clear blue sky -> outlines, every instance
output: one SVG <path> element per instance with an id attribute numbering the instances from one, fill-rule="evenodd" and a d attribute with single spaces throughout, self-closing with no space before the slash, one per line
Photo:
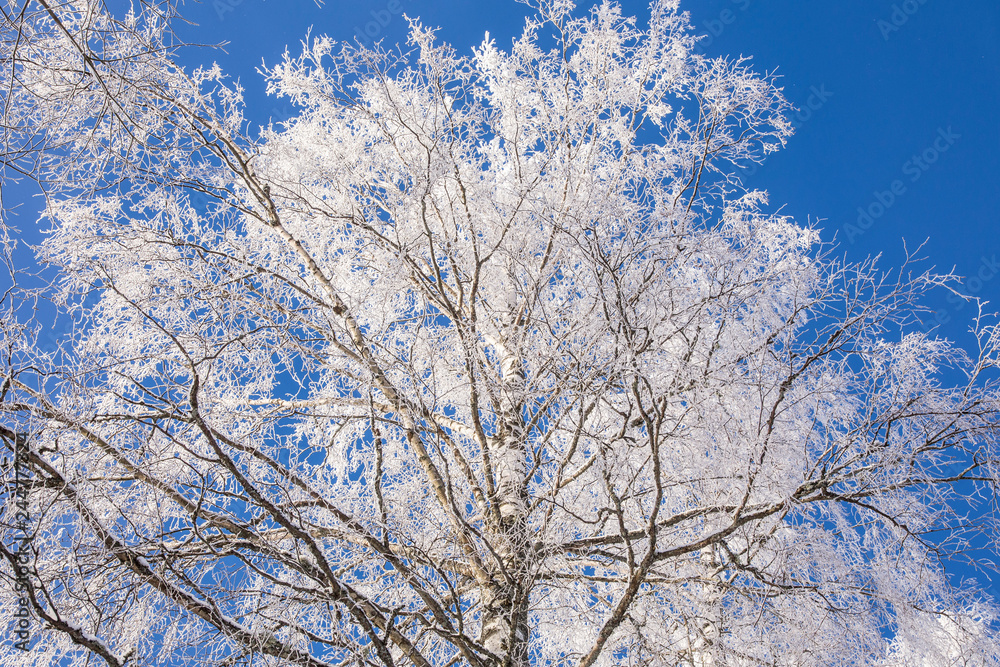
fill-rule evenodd
<path id="1" fill-rule="evenodd" d="M 692 0 L 683 4 L 698 32 L 709 36 L 703 48 L 710 55 L 752 56 L 758 71 L 777 71 L 790 101 L 801 109 L 801 125 L 786 150 L 771 157 L 756 173 L 744 174 L 746 184 L 771 192 L 771 204 L 803 221 L 819 218 L 828 241 L 836 234 L 842 251 L 850 260 L 884 252 L 886 266 L 897 266 L 903 257 L 903 238 L 912 246 L 930 238 L 925 254 L 932 264 L 970 278 L 967 291 L 1000 306 L 1000 225 L 1000 6 L 996 0 L 839 0 L 831 3 L 796 0 Z M 502 45 L 519 32 L 527 7 L 510 0 L 331 0 L 320 9 L 312 0 L 205 0 L 185 7 L 184 14 L 196 24 L 182 31 L 192 41 L 206 43 L 228 42 L 226 53 L 188 52 L 191 61 L 215 59 L 246 87 L 249 118 L 262 122 L 289 112 L 283 104 L 265 98 L 256 66 L 275 62 L 287 45 L 295 52 L 307 30 L 345 40 L 370 33 L 393 44 L 406 38 L 404 12 L 440 29 L 440 37 L 464 52 L 481 41 L 486 30 Z M 943 334 L 960 338 L 972 309 L 942 296 L 931 303 L 941 314 Z M 648 16 L 646 1 L 623 0 L 625 13 Z"/>

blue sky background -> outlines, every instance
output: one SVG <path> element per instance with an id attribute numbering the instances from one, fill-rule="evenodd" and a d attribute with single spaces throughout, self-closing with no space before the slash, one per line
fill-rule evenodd
<path id="1" fill-rule="evenodd" d="M 799 128 L 786 149 L 743 178 L 749 186 L 769 190 L 772 204 L 801 221 L 820 219 L 826 241 L 838 239 L 840 252 L 855 260 L 883 252 L 886 268 L 900 265 L 904 238 L 911 248 L 929 238 L 924 254 L 932 265 L 969 277 L 967 292 L 1000 305 L 1000 121 L 1000 4 L 993 0 L 969 0 L 960 3 L 943 0 L 841 0 L 820 3 L 797 0 L 693 0 L 682 3 L 697 31 L 709 37 L 702 44 L 707 55 L 751 56 L 758 71 L 778 72 L 788 100 L 801 109 Z M 181 33 L 194 43 L 228 42 L 225 52 L 187 52 L 191 63 L 214 59 L 245 84 L 249 118 L 262 123 L 289 113 L 289 106 L 265 97 L 257 66 L 276 62 L 287 45 L 295 53 L 307 29 L 342 40 L 373 34 L 391 44 L 405 39 L 407 26 L 399 10 L 440 28 L 440 37 L 465 53 L 489 31 L 501 46 L 519 33 L 527 6 L 509 0 L 329 0 L 321 9 L 311 0 L 208 0 L 187 4 L 183 13 L 194 23 Z M 974 308 L 941 295 L 931 300 L 945 335 L 961 339 Z M 648 3 L 638 0 L 621 1 L 625 14 L 648 17 Z M 860 206 L 872 217 L 858 225 Z"/>

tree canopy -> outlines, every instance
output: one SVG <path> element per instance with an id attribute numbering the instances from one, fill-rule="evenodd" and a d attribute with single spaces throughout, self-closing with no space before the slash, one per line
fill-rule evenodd
<path id="1" fill-rule="evenodd" d="M 189 71 L 177 63 L 173 7 L 151 1 L 116 19 L 98 0 L 6 6 L 2 39 L 5 174 L 31 177 L 44 192 L 46 236 L 36 255 L 58 277 L 38 288 L 16 267 L 3 302 L 0 437 L 10 455 L 23 448 L 32 554 L 25 591 L 17 590 L 16 493 L 8 483 L 0 553 L 0 598 L 7 618 L 24 596 L 37 620 L 29 652 L 0 646 L 0 665 L 182 665 L 649 666 L 998 665 L 997 606 L 976 585 L 953 580 L 948 564 L 976 547 L 996 553 L 1000 331 L 983 316 L 973 323 L 977 349 L 966 350 L 915 327 L 923 294 L 955 280 L 908 264 L 897 271 L 839 260 L 817 230 L 772 211 L 765 193 L 742 188 L 735 168 L 780 148 L 791 133 L 787 104 L 773 77 L 755 73 L 747 61 L 703 57 L 677 0 L 656 0 L 640 22 L 609 2 L 579 12 L 570 0 L 538 0 L 509 50 L 487 37 L 470 55 L 459 54 L 414 18 L 405 48 L 363 47 L 316 36 L 263 72 L 270 93 L 290 99 L 297 112 L 285 122 L 258 129 L 245 120 L 241 90 L 215 65 Z M 32 308 L 38 299 L 50 300 L 72 326 L 56 351 L 43 348 Z"/>

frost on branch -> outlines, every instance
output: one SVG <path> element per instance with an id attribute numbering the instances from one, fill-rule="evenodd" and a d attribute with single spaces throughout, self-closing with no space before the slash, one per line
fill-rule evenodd
<path id="1" fill-rule="evenodd" d="M 626 17 L 611 3 L 581 14 L 568 2 L 536 2 L 522 35 L 507 49 L 488 36 L 468 55 L 459 54 L 414 19 L 408 49 L 371 50 L 318 37 L 264 72 L 270 93 L 290 98 L 300 112 L 281 125 L 248 130 L 239 90 L 214 66 L 187 72 L 170 60 L 165 27 L 145 14 L 117 22 L 86 2 L 22 19 L 33 48 L 57 44 L 44 58 L 22 58 L 6 87 L 27 99 L 92 55 L 93 44 L 63 37 L 106 25 L 123 55 L 52 95 L 17 122 L 48 140 L 20 157 L 49 194 L 38 258 L 60 273 L 44 292 L 73 324 L 59 351 L 44 351 L 32 326 L 4 324 L 0 436 L 9 450 L 19 435 L 29 437 L 35 549 L 30 597 L 42 648 L 27 654 L 0 651 L 0 665 L 85 664 L 96 654 L 109 664 L 521 666 L 530 665 L 782 666 L 936 664 L 997 665 L 996 607 L 974 583 L 955 584 L 948 565 L 995 532 L 998 402 L 996 329 L 979 320 L 974 353 L 912 330 L 922 295 L 953 277 L 838 263 L 812 229 L 770 212 L 765 194 L 734 189 L 733 164 L 778 148 L 791 133 L 780 88 L 742 62 L 703 59 L 675 2 L 654 2 L 649 23 Z M 4 547 L 2 596 L 12 601 L 11 552 Z M 86 100 L 69 117 L 62 98 Z"/>

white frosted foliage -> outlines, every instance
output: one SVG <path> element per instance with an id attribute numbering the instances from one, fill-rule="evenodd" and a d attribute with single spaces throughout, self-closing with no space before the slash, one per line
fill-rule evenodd
<path id="1" fill-rule="evenodd" d="M 7 150 L 47 193 L 39 257 L 57 276 L 45 289 L 7 294 L 1 336 L 0 438 L 9 452 L 27 441 L 34 547 L 30 594 L 37 647 L 28 654 L 0 646 L 0 665 L 303 665 L 756 667 L 998 665 L 996 605 L 977 585 L 953 580 L 950 562 L 995 537 L 998 445 L 997 329 L 982 316 L 973 325 L 973 350 L 913 330 L 921 296 L 955 276 L 840 262 L 815 228 L 774 212 L 764 192 L 742 189 L 735 167 L 781 147 L 792 132 L 780 88 L 746 61 L 703 58 L 676 1 L 653 2 L 649 20 L 625 17 L 612 2 L 581 12 L 569 0 L 534 1 L 522 35 L 507 46 L 488 36 L 468 54 L 458 53 L 413 19 L 408 50 L 373 50 L 314 36 L 263 71 L 268 91 L 296 106 L 290 120 L 263 128 L 248 127 L 240 89 L 216 66 L 187 72 L 171 60 L 169 19 L 147 2 L 118 21 L 94 0 L 5 19 L 23 38 L 3 43 Z M 54 352 L 30 318 L 34 298 L 51 299 L 68 328 Z M 0 614 L 16 609 L 9 522 L 0 532 Z"/>

